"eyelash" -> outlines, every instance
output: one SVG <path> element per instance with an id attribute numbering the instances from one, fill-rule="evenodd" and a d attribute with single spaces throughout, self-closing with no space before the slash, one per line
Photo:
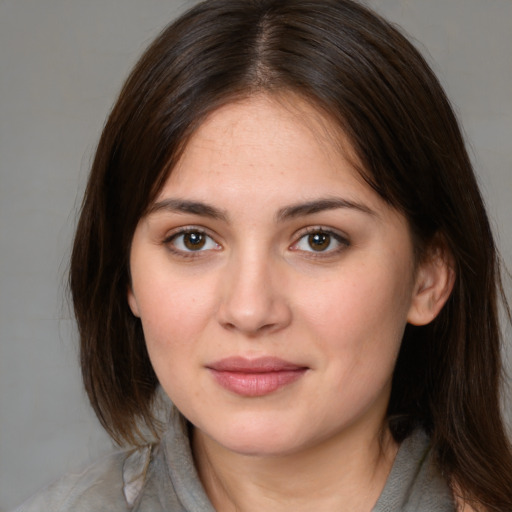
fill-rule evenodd
<path id="1" fill-rule="evenodd" d="M 310 227 L 300 233 L 296 241 L 290 246 L 290 250 L 303 252 L 310 258 L 323 258 L 332 257 L 350 246 L 350 242 L 346 237 L 331 229 L 320 227 Z M 203 252 L 214 250 L 220 250 L 221 246 L 202 228 L 192 227 L 183 228 L 166 237 L 163 242 L 170 252 L 182 258 L 195 258 L 200 257 Z M 326 250 L 315 250 L 310 245 L 310 250 L 300 249 L 299 246 L 302 240 L 315 235 L 323 235 L 329 238 L 329 242 L 327 246 Z M 180 248 L 176 247 L 176 242 L 180 237 L 184 237 L 188 234 L 196 234 L 203 237 L 204 243 L 198 250 Z M 334 241 L 338 245 L 334 249 L 329 248 Z M 181 245 L 187 243 L 182 240 Z M 208 244 L 210 247 L 203 248 Z M 212 242 L 215 246 L 211 247 Z"/>
<path id="2" fill-rule="evenodd" d="M 221 246 L 215 241 L 213 237 L 208 234 L 204 229 L 191 226 L 191 227 L 184 228 L 177 231 L 168 236 L 163 240 L 163 244 L 167 247 L 170 252 L 182 258 L 193 258 L 200 257 L 202 252 L 209 250 L 219 250 Z M 199 250 L 188 250 L 176 247 L 175 243 L 180 237 L 184 237 L 188 234 L 197 234 L 205 239 L 205 244 L 213 243 L 215 247 L 209 247 L 203 250 L 203 246 L 199 247 Z M 185 243 L 183 240 L 181 244 Z"/>
<path id="3" fill-rule="evenodd" d="M 292 243 L 291 250 L 300 250 L 307 254 L 311 258 L 327 258 L 338 254 L 351 245 L 348 239 L 339 233 L 331 229 L 320 227 L 311 227 L 300 233 L 300 234 L 296 242 Z M 311 250 L 298 249 L 299 244 L 302 240 L 315 235 L 324 235 L 329 237 L 329 244 L 326 250 L 321 250 L 317 251 L 310 247 Z M 338 246 L 334 248 L 329 248 L 334 241 Z"/>

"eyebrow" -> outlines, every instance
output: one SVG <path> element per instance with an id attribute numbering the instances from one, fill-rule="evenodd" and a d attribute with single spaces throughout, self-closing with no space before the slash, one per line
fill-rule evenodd
<path id="1" fill-rule="evenodd" d="M 373 210 L 363 204 L 340 198 L 325 198 L 288 206 L 279 210 L 276 216 L 278 221 L 283 221 L 289 219 L 310 215 L 324 211 L 344 208 L 353 209 L 372 216 L 378 217 L 378 214 Z"/>
<path id="2" fill-rule="evenodd" d="M 324 198 L 287 206 L 279 210 L 276 215 L 276 221 L 280 222 L 299 217 L 310 215 L 328 210 L 347 208 L 348 209 L 353 209 L 372 216 L 379 217 L 376 212 L 363 204 L 340 198 Z M 161 211 L 191 214 L 229 222 L 229 217 L 226 211 L 202 202 L 173 198 L 167 198 L 153 204 L 147 211 L 148 215 Z"/>
<path id="3" fill-rule="evenodd" d="M 155 203 L 149 208 L 147 214 L 147 215 L 161 211 L 165 211 L 177 213 L 185 213 L 197 215 L 227 222 L 228 220 L 228 216 L 226 212 L 215 207 L 202 202 L 171 198 L 169 198 Z"/>

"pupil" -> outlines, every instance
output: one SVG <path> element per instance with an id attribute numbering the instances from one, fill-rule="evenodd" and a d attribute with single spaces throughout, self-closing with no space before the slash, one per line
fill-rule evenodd
<path id="1" fill-rule="evenodd" d="M 330 235 L 325 233 L 315 233 L 308 236 L 308 241 L 312 249 L 316 251 L 321 251 L 325 249 L 329 246 L 330 242 Z"/>
<path id="2" fill-rule="evenodd" d="M 187 248 L 191 250 L 197 250 L 202 248 L 205 244 L 205 238 L 203 234 L 195 232 L 190 233 L 186 233 L 184 236 L 184 243 Z"/>

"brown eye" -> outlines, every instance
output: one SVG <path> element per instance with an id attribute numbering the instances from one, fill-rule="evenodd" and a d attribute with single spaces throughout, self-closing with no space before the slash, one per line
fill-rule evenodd
<path id="1" fill-rule="evenodd" d="M 316 253 L 319 255 L 332 256 L 342 251 L 350 246 L 349 240 L 344 236 L 339 233 L 325 229 L 320 228 L 316 229 L 310 229 L 309 232 L 300 237 L 291 247 L 292 250 L 307 253 Z"/>
<path id="2" fill-rule="evenodd" d="M 197 232 L 192 232 L 183 234 L 183 243 L 186 248 L 192 251 L 199 250 L 205 246 L 206 242 L 206 237 L 203 233 Z"/>
<path id="3" fill-rule="evenodd" d="M 321 232 L 316 232 L 308 235 L 308 243 L 312 250 L 317 252 L 326 250 L 330 246 L 331 242 L 331 235 L 327 233 Z"/>
<path id="4" fill-rule="evenodd" d="M 215 250 L 220 248 L 213 238 L 208 235 L 204 232 L 199 230 L 185 230 L 173 235 L 164 242 L 176 251 L 183 253 L 200 252 L 210 250 Z"/>

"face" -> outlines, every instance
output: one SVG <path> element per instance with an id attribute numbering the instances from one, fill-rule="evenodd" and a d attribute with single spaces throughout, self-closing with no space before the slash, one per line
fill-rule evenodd
<path id="1" fill-rule="evenodd" d="M 356 432 L 376 433 L 382 427 L 390 392 L 390 382 L 402 335 L 418 290 L 410 232 L 405 218 L 387 205 L 362 179 L 342 153 L 336 141 L 344 138 L 308 104 L 287 102 L 261 96 L 224 106 L 212 114 L 192 137 L 182 157 L 147 214 L 136 227 L 131 250 L 132 285 L 128 295 L 130 308 L 141 319 L 151 361 L 163 388 L 181 412 L 201 434 L 231 451 L 248 454 L 289 453 Z"/>

